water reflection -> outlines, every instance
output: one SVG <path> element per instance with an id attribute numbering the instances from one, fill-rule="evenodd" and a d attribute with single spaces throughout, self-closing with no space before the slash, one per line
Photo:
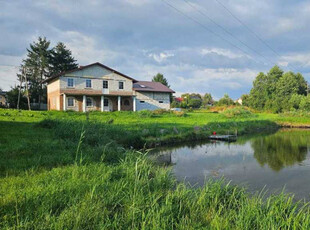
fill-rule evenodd
<path id="1" fill-rule="evenodd" d="M 236 184 L 246 185 L 251 191 L 259 191 L 266 185 L 269 190 L 273 192 L 282 190 L 286 185 L 286 191 L 295 193 L 299 198 L 307 197 L 310 192 L 310 186 L 307 181 L 310 176 L 310 164 L 308 144 L 310 140 L 310 131 L 306 130 L 294 130 L 281 130 L 274 134 L 239 138 L 237 142 L 232 143 L 220 142 L 208 142 L 177 146 L 159 149 L 155 155 L 158 162 L 172 165 L 173 172 L 179 180 L 185 180 L 193 184 L 203 184 L 206 178 L 217 178 L 224 177 Z"/>
<path id="2" fill-rule="evenodd" d="M 266 164 L 275 171 L 278 171 L 288 166 L 293 166 L 294 164 L 303 162 L 306 158 L 308 150 L 307 143 L 308 139 L 309 141 L 308 131 L 300 131 L 298 136 L 290 131 L 282 131 L 270 136 L 262 137 L 250 140 L 252 147 L 254 151 L 254 157 L 262 167 Z"/>

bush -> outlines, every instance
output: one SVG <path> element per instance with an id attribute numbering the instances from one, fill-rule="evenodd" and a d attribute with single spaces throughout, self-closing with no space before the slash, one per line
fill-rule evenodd
<path id="1" fill-rule="evenodd" d="M 242 107 L 234 107 L 236 108 L 227 109 L 222 112 L 222 113 L 225 117 L 232 118 L 236 117 L 241 118 L 246 118 L 255 116 L 255 114 L 254 114 L 250 111 Z"/>

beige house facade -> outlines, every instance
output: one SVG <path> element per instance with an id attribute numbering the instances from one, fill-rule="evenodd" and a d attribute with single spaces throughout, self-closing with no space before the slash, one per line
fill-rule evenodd
<path id="1" fill-rule="evenodd" d="M 138 81 L 109 67 L 99 63 L 94 63 L 89 65 L 85 66 L 53 76 L 46 80 L 47 86 L 48 106 L 48 110 L 71 110 L 84 112 L 94 110 L 103 111 L 136 111 L 143 110 L 170 109 L 170 95 L 175 92 L 159 82 Z"/>

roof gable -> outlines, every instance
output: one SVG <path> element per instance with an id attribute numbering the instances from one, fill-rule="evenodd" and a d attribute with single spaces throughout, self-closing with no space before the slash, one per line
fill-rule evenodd
<path id="1" fill-rule="evenodd" d="M 68 76 L 72 75 L 76 75 L 83 74 L 83 71 L 86 71 L 86 75 L 88 70 L 92 67 L 96 67 L 96 66 L 104 69 L 105 71 L 106 69 L 106 75 L 113 73 L 115 73 L 126 78 L 131 80 L 134 82 L 136 82 L 136 80 L 128 76 L 113 69 L 98 62 L 83 66 L 81 66 L 75 69 L 68 71 L 62 72 L 47 79 L 43 81 L 43 83 L 50 82 L 50 81 L 59 78 L 57 77 L 68 75 Z"/>

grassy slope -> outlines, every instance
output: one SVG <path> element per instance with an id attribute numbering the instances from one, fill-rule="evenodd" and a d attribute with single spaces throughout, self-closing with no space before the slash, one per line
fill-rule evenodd
<path id="1" fill-rule="evenodd" d="M 284 196 L 269 197 L 265 203 L 258 197 L 250 197 L 240 188 L 224 185 L 219 182 L 210 182 L 202 189 L 192 189 L 176 183 L 169 175 L 169 169 L 153 166 L 142 153 L 127 150 L 133 142 L 139 148 L 143 142 L 165 141 L 177 138 L 200 138 L 213 131 L 224 132 L 237 130 L 242 133 L 256 132 L 268 125 L 274 126 L 274 122 L 283 122 L 297 124 L 310 124 L 310 119 L 299 117 L 287 117 L 271 114 L 259 114 L 253 117 L 229 119 L 217 113 L 194 112 L 183 118 L 168 114 L 151 117 L 147 114 L 123 113 L 90 113 L 87 118 L 85 114 L 68 112 L 32 112 L 0 109 L 0 202 L 0 228 L 57 229 L 123 229 L 134 228 L 159 229 L 230 228 L 245 229 L 310 228 L 310 214 L 307 207 L 296 211 L 297 205 Z M 85 133 L 81 136 L 82 128 Z"/>

